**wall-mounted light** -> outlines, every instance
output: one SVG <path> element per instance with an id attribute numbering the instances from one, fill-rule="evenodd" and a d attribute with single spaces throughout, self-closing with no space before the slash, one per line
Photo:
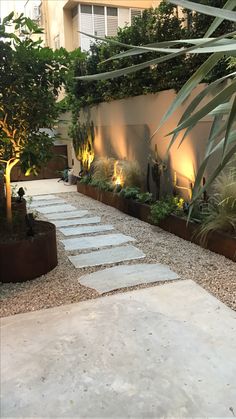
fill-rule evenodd
<path id="1" fill-rule="evenodd" d="M 188 191 L 190 199 L 191 200 L 192 198 L 193 184 L 190 180 L 189 185 L 189 187 L 182 186 L 178 185 L 178 183 L 177 174 L 175 170 L 174 173 L 173 182 L 174 188 L 174 192 L 177 189 L 184 190 Z"/>

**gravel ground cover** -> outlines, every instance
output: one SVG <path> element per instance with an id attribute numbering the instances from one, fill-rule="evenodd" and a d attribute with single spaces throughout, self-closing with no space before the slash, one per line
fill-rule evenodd
<path id="1" fill-rule="evenodd" d="M 124 264 L 151 263 L 161 263 L 167 265 L 183 279 L 192 279 L 230 307 L 236 311 L 236 265 L 233 261 L 184 240 L 159 228 L 150 225 L 83 195 L 76 192 L 59 194 L 56 196 L 66 199 L 68 203 L 80 209 L 88 209 L 90 216 L 101 216 L 101 224 L 113 224 L 115 228 L 114 233 L 119 232 L 133 237 L 138 241 L 133 244 L 147 255 L 143 259 L 126 262 Z M 117 264 L 91 268 L 75 269 L 68 259 L 67 254 L 74 255 L 78 252 L 65 252 L 62 244 L 59 240 L 66 237 L 57 231 L 58 245 L 58 266 L 51 272 L 35 280 L 14 284 L 1 284 L 1 301 L 0 316 L 2 317 L 24 312 L 37 310 L 99 297 L 98 293 L 94 290 L 81 285 L 78 280 L 80 276 L 101 269 L 117 265 Z M 143 285 L 111 292 L 104 295 L 155 285 L 143 284 Z M 41 215 L 39 219 L 46 219 Z M 154 284 L 159 285 L 166 281 Z"/>

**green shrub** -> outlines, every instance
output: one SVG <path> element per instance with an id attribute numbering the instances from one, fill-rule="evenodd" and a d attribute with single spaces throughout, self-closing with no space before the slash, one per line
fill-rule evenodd
<path id="1" fill-rule="evenodd" d="M 126 187 L 121 190 L 120 195 L 121 196 L 127 199 L 137 199 L 137 198 L 140 193 L 140 189 L 136 187 Z"/>
<path id="2" fill-rule="evenodd" d="M 93 186 L 94 186 L 102 190 L 107 191 L 113 191 L 114 187 L 114 185 L 110 182 L 108 182 L 104 180 L 100 180 L 92 179 L 90 183 L 92 187 Z"/>
<path id="3" fill-rule="evenodd" d="M 92 179 L 91 180 L 91 176 L 89 175 L 85 175 L 87 176 L 84 176 L 78 181 L 82 184 L 90 184 Z"/>
<path id="4" fill-rule="evenodd" d="M 137 196 L 138 203 L 139 202 L 147 204 L 150 204 L 154 202 L 152 193 L 146 192 L 142 192 L 144 193 L 139 193 Z"/>
<path id="5" fill-rule="evenodd" d="M 151 220 L 152 220 L 154 224 L 158 225 L 160 221 L 164 220 L 166 218 L 172 213 L 182 214 L 184 201 L 182 198 L 174 197 L 166 197 L 166 199 L 158 200 L 155 204 L 151 206 Z"/>

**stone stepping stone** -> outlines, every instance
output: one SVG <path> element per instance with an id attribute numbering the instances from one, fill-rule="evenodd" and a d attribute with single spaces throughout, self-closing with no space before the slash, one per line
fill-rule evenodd
<path id="1" fill-rule="evenodd" d="M 101 219 L 100 217 L 96 217 L 84 218 L 82 217 L 78 219 L 74 218 L 76 219 L 54 220 L 50 220 L 51 222 L 55 224 L 56 227 L 62 227 L 71 226 L 82 225 L 95 224 L 100 223 Z"/>
<path id="2" fill-rule="evenodd" d="M 125 261 L 130 260 L 144 258 L 145 254 L 142 251 L 131 245 L 122 246 L 116 247 L 109 249 L 105 249 L 91 252 L 75 256 L 69 256 L 69 259 L 73 265 L 77 268 L 91 267 L 96 266 L 111 264 Z"/>
<path id="3" fill-rule="evenodd" d="M 63 233 L 66 236 L 80 235 L 87 234 L 91 234 L 99 232 L 114 230 L 114 226 L 110 225 L 92 225 L 90 226 L 72 227 L 60 228 L 59 231 Z"/>
<path id="4" fill-rule="evenodd" d="M 47 206 L 43 208 L 40 208 L 39 211 L 40 212 L 43 214 L 48 214 L 58 212 L 62 213 L 64 212 L 73 211 L 77 209 L 71 205 L 67 204 L 62 204 L 64 205 L 55 205 Z"/>
<path id="5" fill-rule="evenodd" d="M 68 219 L 80 217 L 83 217 L 88 214 L 88 210 L 77 210 L 75 211 L 71 211 L 64 214 L 62 213 L 54 213 L 48 214 L 47 218 L 50 219 L 55 220 L 59 220 L 64 219 L 62 220 Z M 70 225 L 74 225 L 72 224 L 67 224 Z"/>
<path id="6" fill-rule="evenodd" d="M 94 289 L 101 293 L 107 292 L 121 288 L 133 286 L 146 283 L 151 283 L 159 281 L 179 279 L 179 276 L 174 272 L 169 269 L 168 266 L 160 264 L 136 264 L 134 265 L 127 265 L 117 266 L 98 271 L 87 275 L 85 275 L 79 278 L 79 281 L 81 284 Z"/>
<path id="7" fill-rule="evenodd" d="M 37 196 L 33 196 L 33 201 L 49 200 L 52 200 L 57 198 L 57 196 L 55 195 L 41 195 Z"/>
<path id="8" fill-rule="evenodd" d="M 90 237 L 76 238 L 61 240 L 65 247 L 65 250 L 69 251 L 76 250 L 81 250 L 97 248 L 109 246 L 114 246 L 118 245 L 132 241 L 136 241 L 135 239 L 130 236 L 128 236 L 121 234 L 110 234 L 106 235 L 101 235 Z"/>
<path id="9" fill-rule="evenodd" d="M 45 206 L 53 205 L 58 204 L 65 204 L 66 202 L 65 200 L 58 198 L 50 200 L 43 201 L 45 200 L 36 201 L 35 203 L 33 200 L 33 202 L 29 204 L 29 207 L 39 208 Z"/>

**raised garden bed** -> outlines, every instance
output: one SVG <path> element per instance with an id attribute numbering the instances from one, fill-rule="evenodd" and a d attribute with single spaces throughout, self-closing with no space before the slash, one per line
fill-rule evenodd
<path id="1" fill-rule="evenodd" d="M 201 244 L 199 238 L 196 237 L 196 232 L 199 227 L 196 223 L 190 221 L 187 225 L 185 219 L 175 215 L 171 215 L 164 220 L 160 222 L 159 227 L 186 240 L 193 242 L 201 246 L 226 257 L 236 262 L 236 236 L 234 237 L 221 232 L 214 232 L 209 235 L 208 242 L 204 245 Z M 151 218 L 150 205 L 142 204 L 136 201 L 122 197 L 115 193 L 104 191 L 90 185 L 77 182 L 77 189 L 78 192 L 88 196 L 105 204 L 116 208 L 121 211 L 145 222 L 152 224 Z"/>
<path id="2" fill-rule="evenodd" d="M 33 279 L 45 274 L 54 268 L 57 264 L 56 230 L 54 225 L 48 222 L 42 221 L 35 221 L 35 235 L 19 239 L 7 240 L 0 240 L 0 282 L 21 282 Z"/>

